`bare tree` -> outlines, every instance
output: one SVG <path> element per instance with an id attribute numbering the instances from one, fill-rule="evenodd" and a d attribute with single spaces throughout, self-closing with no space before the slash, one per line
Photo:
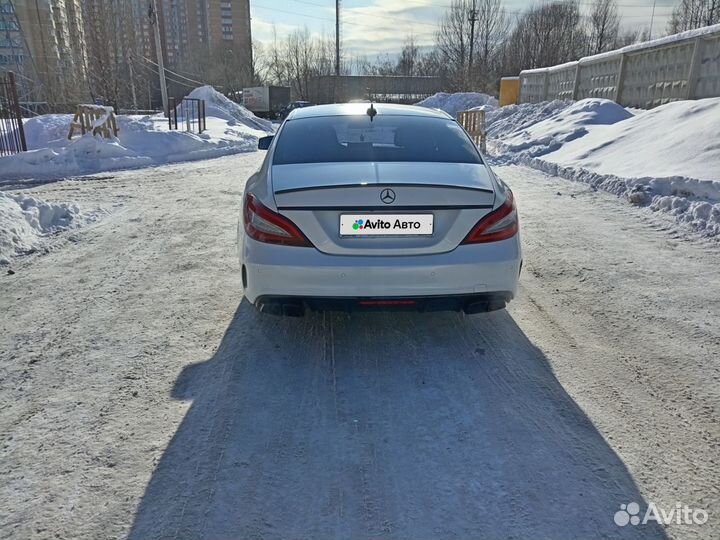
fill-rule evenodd
<path id="1" fill-rule="evenodd" d="M 477 89 L 488 91 L 495 89 L 501 64 L 499 59 L 509 28 L 509 22 L 501 0 L 453 0 L 441 21 L 436 40 L 442 66 L 441 73 L 447 78 L 448 86 L 454 90 L 466 90 Z M 470 46 L 473 42 L 472 52 Z"/>
<path id="2" fill-rule="evenodd" d="M 283 57 L 272 60 L 271 65 L 277 65 L 278 72 L 282 69 L 284 76 L 296 95 L 301 99 L 308 99 L 310 91 L 310 84 L 312 77 L 335 74 L 334 40 L 327 38 L 313 38 L 308 28 L 302 30 L 296 30 L 287 36 L 282 47 L 276 50 Z"/>
<path id="3" fill-rule="evenodd" d="M 477 86 L 485 91 L 497 86 L 497 55 L 508 32 L 509 24 L 501 0 L 478 0 L 475 4 L 477 18 L 474 41 L 475 45 L 475 52 L 473 62 L 473 71 L 470 75 L 470 82 L 472 86 Z"/>
<path id="4" fill-rule="evenodd" d="M 668 31 L 670 34 L 720 23 L 720 0 L 681 0 L 679 5 L 675 8 L 668 22 Z"/>
<path id="5" fill-rule="evenodd" d="M 615 0 L 595 0 L 589 18 L 588 53 L 595 54 L 611 50 L 617 46 L 617 42 L 620 24 L 617 5 Z"/>
<path id="6" fill-rule="evenodd" d="M 649 28 L 628 28 L 618 34 L 617 45 L 618 47 L 622 47 L 646 41 L 649 39 Z"/>
<path id="7" fill-rule="evenodd" d="M 527 69 L 550 66 L 577 59 L 585 52 L 586 35 L 578 5 L 573 2 L 554 2 L 533 7 L 517 18 L 515 26 L 502 52 L 503 60 L 503 73 L 518 73 L 523 69 Z"/>
<path id="8" fill-rule="evenodd" d="M 406 39 L 398 61 L 396 70 L 398 74 L 409 76 L 415 75 L 418 66 L 419 56 L 419 49 L 415 42 L 413 34 L 411 34 Z"/>
<path id="9" fill-rule="evenodd" d="M 442 19 L 436 36 L 437 48 L 445 65 L 447 73 L 447 83 L 450 90 L 464 90 L 468 88 L 468 70 L 471 30 L 471 26 L 468 15 L 473 5 L 466 0 L 453 0 Z"/>
<path id="10" fill-rule="evenodd" d="M 421 55 L 417 63 L 416 71 L 416 75 L 421 76 L 438 76 L 442 78 L 446 78 L 445 70 L 445 66 L 442 61 L 440 53 L 437 49 L 433 49 Z"/>

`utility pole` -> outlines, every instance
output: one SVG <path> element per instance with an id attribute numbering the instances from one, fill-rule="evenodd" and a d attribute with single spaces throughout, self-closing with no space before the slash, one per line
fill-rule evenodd
<path id="1" fill-rule="evenodd" d="M 340 77 L 340 0 L 336 0 L 336 30 L 335 34 L 336 40 L 335 46 L 336 48 L 335 71 L 336 77 Z"/>
<path id="2" fill-rule="evenodd" d="M 159 24 L 159 20 L 156 0 L 151 0 L 149 10 L 150 24 L 154 26 L 154 36 L 156 51 L 158 68 L 160 80 L 160 84 L 164 115 L 167 117 L 169 113 L 168 106 L 168 99 L 164 65 L 164 61 Z"/>
<path id="3" fill-rule="evenodd" d="M 336 14 L 336 26 L 335 37 L 336 41 L 335 46 L 335 76 L 333 82 L 333 101 L 338 103 L 338 89 L 340 73 L 340 4 L 341 4 L 340 0 L 335 0 Z"/>
<path id="4" fill-rule="evenodd" d="M 652 35 L 653 28 L 654 22 L 655 9 L 656 5 L 656 0 L 654 0 L 652 9 L 650 25 L 648 36 L 648 41 L 651 39 Z"/>
<path id="5" fill-rule="evenodd" d="M 476 0 L 473 0 L 471 9 L 468 17 L 471 27 L 469 50 L 468 75 L 468 86 L 472 85 L 472 76 L 473 56 L 474 48 L 475 28 L 475 24 L 478 19 L 478 12 L 476 8 Z M 470 86 L 467 90 L 473 90 Z"/>
<path id="6" fill-rule="evenodd" d="M 131 90 L 132 103 L 133 109 L 137 110 L 138 108 L 135 81 L 133 66 L 133 57 L 129 55 L 128 60 L 129 75 Z"/>

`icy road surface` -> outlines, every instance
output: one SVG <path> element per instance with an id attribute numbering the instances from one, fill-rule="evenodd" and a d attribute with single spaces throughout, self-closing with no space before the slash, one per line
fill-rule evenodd
<path id="1" fill-rule="evenodd" d="M 0 284 L 0 538 L 181 538 L 327 538 L 482 539 L 720 538 L 720 253 L 716 244 L 676 239 L 670 223 L 586 187 L 516 166 L 497 169 L 516 192 L 522 219 L 526 259 L 520 294 L 508 312 L 469 317 L 456 314 L 319 314 L 300 319 L 261 317 L 243 302 L 235 250 L 235 229 L 243 183 L 263 155 L 251 154 L 39 186 L 32 193 L 48 200 L 74 200 L 85 206 L 112 209 L 102 223 L 59 238 L 50 254 L 22 259 Z M 630 501 L 671 510 L 677 502 L 709 512 L 705 525 L 615 525 L 614 513 Z"/>

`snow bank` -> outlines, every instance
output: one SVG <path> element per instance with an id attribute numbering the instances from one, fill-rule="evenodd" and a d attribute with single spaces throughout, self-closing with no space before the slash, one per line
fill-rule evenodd
<path id="1" fill-rule="evenodd" d="M 587 135 L 591 126 L 604 125 L 610 125 L 632 117 L 632 113 L 612 101 L 596 98 L 590 98 L 562 107 L 558 106 L 556 102 L 551 102 L 546 106 L 542 106 L 537 109 L 536 122 L 528 122 L 528 115 L 520 115 L 520 118 L 528 123 L 523 129 L 516 129 L 511 133 L 504 134 L 502 142 L 505 150 L 514 153 L 523 152 L 525 156 L 534 157 L 554 152 L 569 142 Z M 500 126 L 494 126 L 497 134 Z M 509 121 L 508 126 L 513 123 Z"/>
<path id="2" fill-rule="evenodd" d="M 472 92 L 458 93 L 449 93 L 439 92 L 415 104 L 424 107 L 441 109 L 455 117 L 458 112 L 480 107 L 484 107 L 488 110 L 498 107 L 498 101 L 493 97 L 485 94 Z"/>
<path id="3" fill-rule="evenodd" d="M 0 265 L 9 264 L 12 257 L 19 255 L 31 253 L 41 248 L 47 237 L 60 231 L 78 227 L 98 219 L 100 212 L 88 213 L 83 214 L 76 205 L 65 203 L 51 203 L 24 195 L 0 192 Z"/>
<path id="4" fill-rule="evenodd" d="M 272 122 L 257 117 L 250 111 L 243 106 L 232 101 L 220 93 L 210 86 L 203 86 L 193 90 L 187 97 L 192 98 L 205 100 L 206 116 L 211 116 L 225 120 L 232 124 L 232 122 L 238 122 L 247 126 L 253 129 L 269 132 L 274 132 Z"/>
<path id="5" fill-rule="evenodd" d="M 24 124 L 29 152 L 0 158 L 0 187 L 5 180 L 55 178 L 120 169 L 151 166 L 175 162 L 212 158 L 235 153 L 257 150 L 257 139 L 274 130 L 271 123 L 256 117 L 245 108 L 232 102 L 207 85 L 189 94 L 206 100 L 207 131 L 200 135 L 181 131 L 170 131 L 166 120 L 161 114 L 150 116 L 133 116 L 119 115 L 117 119 L 119 130 L 117 138 L 107 139 L 89 134 L 70 141 L 66 138 L 73 115 L 49 114 L 26 120 Z"/>
<path id="6" fill-rule="evenodd" d="M 89 134 L 69 141 L 65 138 L 43 141 L 44 147 L 0 159 L 0 185 L 3 180 L 30 178 L 53 178 L 121 169 L 143 167 L 174 162 L 211 158 L 229 154 L 255 150 L 257 146 L 257 136 L 236 130 L 226 134 L 227 123 L 223 122 L 224 126 L 215 126 L 215 133 L 207 132 L 200 135 L 178 131 L 169 131 L 165 119 L 161 116 L 149 117 L 118 116 L 118 138 L 107 139 Z M 48 118 L 52 127 L 58 124 L 58 115 L 45 115 L 55 118 Z M 38 135 L 35 140 L 42 140 L 42 136 Z M 45 118 L 39 117 L 37 121 L 42 122 Z M 208 129 L 212 120 L 208 119 Z"/>
<path id="7" fill-rule="evenodd" d="M 573 102 L 562 100 L 556 100 L 538 104 L 527 104 L 509 105 L 486 112 L 486 119 L 487 133 L 488 137 L 506 137 L 526 129 L 535 124 L 552 116 L 570 106 Z"/>
<path id="8" fill-rule="evenodd" d="M 646 205 L 654 210 L 667 212 L 708 236 L 720 235 L 720 146 L 717 135 L 717 127 L 720 116 L 720 97 L 702 100 L 673 102 L 651 110 L 631 112 L 610 101 L 598 99 L 588 99 L 577 102 L 552 102 L 511 106 L 488 115 L 489 149 L 500 161 L 522 163 L 552 174 L 583 182 L 627 198 L 633 204 Z"/>
<path id="9" fill-rule="evenodd" d="M 38 149 L 50 146 L 51 141 L 57 145 L 64 145 L 68 134 L 70 124 L 74 115 L 66 114 L 47 114 L 24 120 L 24 130 L 28 149 Z"/>

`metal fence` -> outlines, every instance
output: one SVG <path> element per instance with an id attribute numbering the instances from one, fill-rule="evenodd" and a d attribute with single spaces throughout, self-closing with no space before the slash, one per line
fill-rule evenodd
<path id="1" fill-rule="evenodd" d="M 577 61 L 551 67 L 521 71 L 520 76 L 520 102 L 531 103 L 555 99 L 581 99 L 591 97 L 599 97 L 613 100 L 624 106 L 649 109 L 675 100 L 696 99 L 720 96 L 720 24 L 673 35 L 647 42 L 628 46 L 621 49 L 583 58 Z"/>
<path id="2" fill-rule="evenodd" d="M 442 80 L 438 77 L 410 76 L 317 76 L 310 78 L 307 87 L 307 99 L 315 104 L 332 103 L 341 103 L 356 99 L 369 99 L 379 102 L 408 103 L 414 103 L 442 90 Z"/>
<path id="3" fill-rule="evenodd" d="M 14 73 L 8 72 L 4 76 L 0 75 L 0 156 L 13 154 L 27 150 L 22 118 L 15 80 Z"/>
<path id="4" fill-rule="evenodd" d="M 176 99 L 171 97 L 169 100 L 169 113 L 168 118 L 170 130 L 184 129 L 186 131 L 201 134 L 207 129 L 206 122 L 205 101 L 201 99 L 191 98 L 183 98 L 178 104 Z"/>

